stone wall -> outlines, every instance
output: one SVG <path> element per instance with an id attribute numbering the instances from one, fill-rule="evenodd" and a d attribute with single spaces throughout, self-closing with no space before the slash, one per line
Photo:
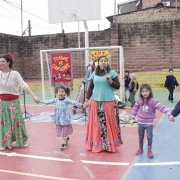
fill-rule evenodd
<path id="1" fill-rule="evenodd" d="M 140 11 L 136 11 L 125 14 L 120 15 L 116 17 L 116 22 L 119 23 L 132 23 L 145 22 L 168 21 L 173 21 L 175 19 L 176 15 L 176 13 L 175 8 L 169 7 L 154 8 L 152 7 L 153 8 L 138 10 Z M 180 18 L 180 11 L 178 11 L 178 15 Z"/>

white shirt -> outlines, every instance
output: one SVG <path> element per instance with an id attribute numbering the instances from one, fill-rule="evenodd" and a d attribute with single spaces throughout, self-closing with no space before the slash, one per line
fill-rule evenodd
<path id="1" fill-rule="evenodd" d="M 25 89 L 30 86 L 25 82 L 24 81 L 19 73 L 16 71 L 11 70 L 9 74 L 9 72 L 7 73 L 2 73 L 2 71 L 0 71 L 0 94 L 6 94 L 19 95 L 19 91 L 18 93 L 19 87 L 24 90 Z"/>

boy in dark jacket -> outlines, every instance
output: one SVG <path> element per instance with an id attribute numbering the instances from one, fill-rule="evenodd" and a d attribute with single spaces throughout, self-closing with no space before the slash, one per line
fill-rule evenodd
<path id="1" fill-rule="evenodd" d="M 175 87 L 175 86 L 179 86 L 179 85 L 176 79 L 173 75 L 173 71 L 174 73 L 173 69 L 169 69 L 169 74 L 170 75 L 166 76 L 166 80 L 164 86 L 164 87 L 168 89 L 169 93 L 168 99 L 172 104 L 173 102 L 173 94 Z"/>

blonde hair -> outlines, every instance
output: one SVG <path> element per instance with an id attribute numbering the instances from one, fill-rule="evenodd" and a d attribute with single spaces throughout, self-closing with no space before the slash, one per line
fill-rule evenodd
<path id="1" fill-rule="evenodd" d="M 130 78 L 135 79 L 136 79 L 136 74 L 135 73 L 131 73 L 130 76 Z"/>

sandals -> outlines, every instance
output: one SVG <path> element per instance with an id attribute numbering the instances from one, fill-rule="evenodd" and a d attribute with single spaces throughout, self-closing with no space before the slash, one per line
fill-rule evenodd
<path id="1" fill-rule="evenodd" d="M 69 137 L 67 137 L 66 142 L 66 147 L 68 145 Z"/>
<path id="2" fill-rule="evenodd" d="M 63 143 L 61 148 L 60 149 L 61 151 L 65 150 L 67 146 L 65 146 L 67 145 Z"/>
<path id="3" fill-rule="evenodd" d="M 68 144 L 69 138 L 70 137 L 67 137 L 66 142 L 61 145 L 63 146 L 59 149 L 62 151 L 66 149 Z"/>

